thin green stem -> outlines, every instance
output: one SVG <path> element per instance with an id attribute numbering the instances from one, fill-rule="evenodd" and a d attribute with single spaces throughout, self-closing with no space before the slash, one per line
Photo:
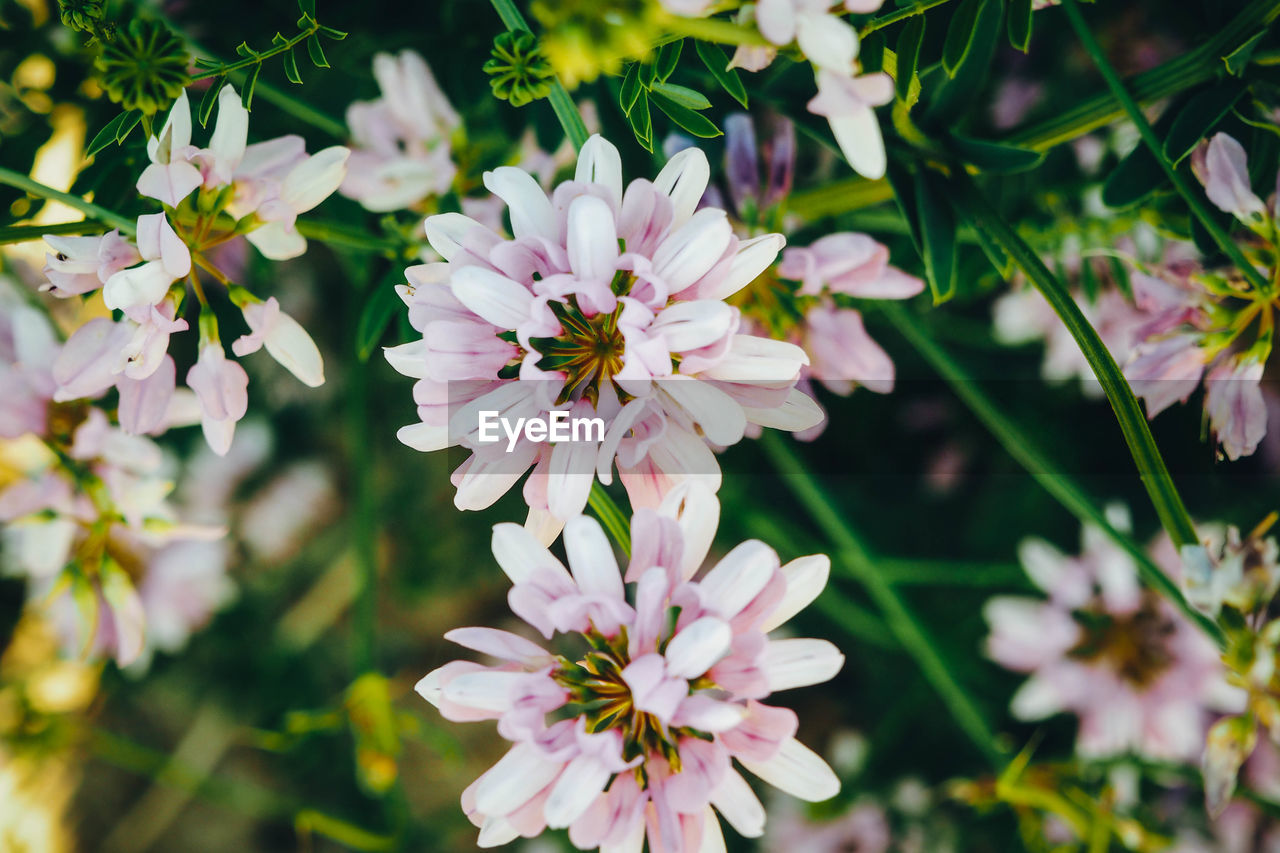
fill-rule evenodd
<path id="1" fill-rule="evenodd" d="M 1192 212 L 1222 250 L 1259 291 L 1268 291 L 1268 283 L 1262 273 L 1247 260 L 1238 246 L 1218 223 L 1207 206 L 1204 194 L 1191 186 L 1182 173 L 1178 172 L 1165 154 L 1161 141 L 1103 52 L 1084 19 L 1076 0 L 1063 0 L 1063 7 L 1086 52 L 1102 75 L 1110 90 L 1138 131 L 1142 140 Z"/>
<path id="2" fill-rule="evenodd" d="M 133 235 L 136 231 L 134 222 L 114 212 L 87 201 L 80 197 L 49 187 L 34 180 L 27 176 L 7 168 L 0 167 L 0 183 L 20 189 L 32 195 L 60 202 L 80 211 L 89 217 L 118 229 L 125 234 Z"/>
<path id="3" fill-rule="evenodd" d="M 1113 526 L 1104 513 L 1071 478 L 1056 470 L 1047 455 L 1038 448 L 1030 435 L 1001 412 L 984 393 L 976 381 L 943 349 L 932 338 L 912 313 L 900 305 L 886 304 L 882 311 L 905 338 L 947 383 L 961 400 L 996 438 L 1008 453 L 1058 502 L 1081 521 L 1095 525 L 1101 529 L 1134 560 L 1143 579 L 1177 606 L 1190 620 L 1222 646 L 1223 633 L 1215 623 L 1188 603 L 1179 588 L 1133 539 Z"/>
<path id="4" fill-rule="evenodd" d="M 921 0 L 923 1 L 874 18 L 863 25 L 859 32 L 860 37 L 864 38 L 871 33 L 898 22 L 923 13 L 928 10 L 946 3 L 951 0 Z"/>
<path id="5" fill-rule="evenodd" d="M 268 59 L 292 49 L 319 31 L 319 23 L 313 20 L 311 24 L 304 30 L 282 43 L 276 44 L 262 52 L 255 53 L 251 56 L 229 63 L 223 63 L 216 67 L 207 69 L 191 76 L 192 81 L 229 74 L 259 64 Z"/>
<path id="6" fill-rule="evenodd" d="M 628 520 L 618 505 L 598 481 L 593 481 L 588 500 L 589 505 L 609 534 L 629 557 L 631 551 L 631 544 Z"/>
<path id="7" fill-rule="evenodd" d="M 103 229 L 102 225 L 93 221 L 87 221 L 63 223 L 47 225 L 20 225 L 0 227 L 0 244 L 9 244 L 38 241 L 42 239 L 44 235 L 77 235 L 102 233 Z"/>
<path id="8" fill-rule="evenodd" d="M 967 175 L 958 171 L 951 178 L 952 197 L 958 212 L 978 228 L 983 228 L 1004 250 L 1044 296 L 1063 322 L 1080 348 L 1110 402 L 1141 477 L 1163 526 L 1168 532 L 1176 547 L 1199 543 L 1199 537 L 1152 436 L 1146 417 L 1114 358 L 1066 288 L 1047 268 L 1036 253 L 997 212 L 985 196 Z"/>
<path id="9" fill-rule="evenodd" d="M 838 513 L 830 499 L 788 443 L 773 432 L 767 430 L 761 440 L 766 453 L 800 502 L 837 549 L 836 555 L 863 586 L 884 615 L 890 630 L 908 653 L 913 657 L 960 727 L 988 761 L 995 767 L 1003 766 L 1004 757 L 993 732 L 964 688 L 957 682 L 934 642 L 915 615 L 909 610 L 894 588 L 879 575 L 868 551 L 849 523 Z"/>
<path id="10" fill-rule="evenodd" d="M 581 149 L 590 136 L 574 101 L 557 77 L 552 82 L 548 99 L 566 134 L 576 149 Z M 492 0 L 493 7 L 508 30 L 518 32 L 532 32 L 512 0 Z"/>

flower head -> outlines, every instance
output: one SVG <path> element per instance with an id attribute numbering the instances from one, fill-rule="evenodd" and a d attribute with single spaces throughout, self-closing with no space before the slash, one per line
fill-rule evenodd
<path id="1" fill-rule="evenodd" d="M 836 675 L 844 659 L 831 643 L 812 639 L 772 639 L 769 634 L 814 599 L 825 585 L 830 562 L 819 554 L 782 565 L 771 548 L 756 540 L 741 544 L 695 581 L 714 532 L 719 507 L 710 492 L 698 484 L 673 493 L 658 510 L 640 510 L 631 521 L 635 550 L 624 576 L 597 521 L 577 516 L 565 528 L 568 569 L 517 524 L 495 526 L 493 554 L 513 582 L 509 598 L 513 611 L 565 652 L 557 653 L 517 635 L 486 627 L 451 631 L 446 638 L 500 660 L 491 666 L 456 660 L 427 675 L 416 688 L 451 721 L 494 719 L 513 749 L 462 794 L 463 809 L 479 827 L 482 847 L 567 826 L 572 842 L 581 849 L 639 843 L 647 833 L 651 850 L 694 851 L 721 834 L 715 812 L 746 837 L 762 834 L 765 810 L 731 761 L 783 790 L 808 801 L 822 801 L 836 794 L 840 783 L 821 758 L 795 740 L 796 714 L 762 703 L 772 692 L 823 682 Z"/>
<path id="2" fill-rule="evenodd" d="M 149 116 L 154 115 L 167 107 L 180 96 L 190 80 L 187 70 L 190 59 L 183 41 L 159 21 L 135 18 L 126 30 L 118 32 L 115 39 L 103 44 L 102 52 L 96 61 L 103 87 L 112 101 L 120 104 L 126 110 L 138 110 Z"/>
<path id="3" fill-rule="evenodd" d="M 593 475 L 610 483 L 615 462 L 635 506 L 653 506 L 678 481 L 696 475 L 718 485 L 718 467 L 708 446 L 736 444 L 750 422 L 793 430 L 811 427 L 821 416 L 813 402 L 793 388 L 807 356 L 795 345 L 739 333 L 739 311 L 723 301 L 768 268 L 784 241 L 777 233 L 739 241 L 723 210 L 696 207 L 706 187 L 710 167 L 700 150 L 688 149 L 676 155 L 653 182 L 637 179 L 624 189 L 618 150 L 594 136 L 581 151 L 575 180 L 560 184 L 549 198 L 529 174 L 508 166 L 485 174 L 485 184 L 508 204 L 514 239 L 507 239 L 457 213 L 428 218 L 427 237 L 446 262 L 408 269 L 409 287 L 402 289 L 411 322 L 424 339 L 386 351 L 393 367 L 420 380 L 415 391 L 423 424 L 402 429 L 400 439 L 423 451 L 460 444 L 474 453 L 454 475 L 460 508 L 482 508 L 497 498 L 531 465 L 536 469 L 524 491 L 530 506 L 564 520 L 582 511 Z M 482 441 L 476 413 L 493 409 L 508 417 L 541 416 L 557 407 L 605 422 L 604 441 L 540 444 L 523 438 L 511 447 Z"/>

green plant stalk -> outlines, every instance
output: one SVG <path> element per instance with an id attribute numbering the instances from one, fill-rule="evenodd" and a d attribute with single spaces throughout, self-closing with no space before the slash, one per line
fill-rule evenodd
<path id="1" fill-rule="evenodd" d="M 878 574 L 868 551 L 850 525 L 835 510 L 831 501 L 789 445 L 772 431 L 766 431 L 760 441 L 775 467 L 818 526 L 837 548 L 836 555 L 863 586 L 882 612 L 894 637 L 914 659 L 961 729 L 994 767 L 1002 767 L 1005 759 L 992 731 L 966 691 L 955 679 L 932 639 L 892 586 Z"/>
<path id="2" fill-rule="evenodd" d="M 229 74 L 259 64 L 268 59 L 290 50 L 319 31 L 319 23 L 313 20 L 309 27 L 281 44 L 274 45 L 266 50 L 230 63 L 223 63 L 218 67 L 206 69 L 191 76 L 192 81 Z"/>
<path id="3" fill-rule="evenodd" d="M 1190 186 L 1184 176 L 1176 170 L 1164 152 L 1162 144 L 1136 102 L 1132 98 L 1118 74 L 1109 62 L 1085 21 L 1075 0 L 1063 0 L 1063 7 L 1086 52 L 1102 75 L 1113 95 L 1137 129 L 1142 140 L 1192 212 L 1231 261 L 1259 291 L 1266 292 L 1270 286 L 1261 272 L 1248 261 L 1231 237 L 1214 219 L 1205 202 L 1203 193 Z"/>
<path id="4" fill-rule="evenodd" d="M 859 31 L 859 36 L 864 38 L 871 33 L 900 21 L 913 17 L 933 8 L 949 2 L 951 0 L 922 0 L 913 5 L 904 7 L 897 10 L 872 19 L 865 24 Z"/>
<path id="5" fill-rule="evenodd" d="M 1162 524 L 1176 547 L 1199 543 L 1199 537 L 1151 434 L 1147 419 L 1115 360 L 1067 290 L 1047 268 L 1036 253 L 999 214 L 967 175 L 957 172 L 950 180 L 953 201 L 959 214 L 987 232 L 1004 250 L 1049 302 L 1077 343 L 1102 387 L 1112 407 L 1141 477 Z"/>
<path id="6" fill-rule="evenodd" d="M 9 244 L 39 241 L 45 235 L 82 235 L 88 233 L 100 233 L 103 229 L 100 223 L 89 220 L 74 222 L 45 225 L 21 225 L 0 227 L 0 244 Z"/>
<path id="7" fill-rule="evenodd" d="M 14 187 L 35 196 L 63 203 L 83 213 L 88 217 L 111 226 L 131 236 L 136 233 L 135 223 L 118 214 L 71 194 L 49 187 L 11 169 L 0 167 L 0 183 Z"/>
<path id="8" fill-rule="evenodd" d="M 1105 515 L 1072 479 L 1054 469 L 1049 459 L 1026 432 L 1005 416 L 982 391 L 977 383 L 921 326 L 917 318 L 901 305 L 885 303 L 881 310 L 903 336 L 946 382 L 961 400 L 996 438 L 1010 455 L 1058 502 L 1081 521 L 1097 525 L 1136 562 L 1139 572 L 1145 581 L 1167 598 L 1190 620 L 1221 646 L 1225 643 L 1220 627 L 1188 603 L 1179 588 L 1132 538 L 1115 528 Z"/>
<path id="9" fill-rule="evenodd" d="M 593 480 L 588 500 L 589 505 L 609 534 L 628 557 L 631 552 L 631 544 L 628 520 L 618 505 L 598 481 Z"/>
<path id="10" fill-rule="evenodd" d="M 590 136 L 572 98 L 558 78 L 553 78 L 548 99 L 567 136 L 576 149 L 581 149 Z M 524 32 L 532 32 L 512 0 L 492 0 L 492 5 L 503 23 L 509 31 Z"/>

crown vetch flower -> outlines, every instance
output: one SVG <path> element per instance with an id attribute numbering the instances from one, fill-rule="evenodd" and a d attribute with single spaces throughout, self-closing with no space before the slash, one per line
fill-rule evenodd
<path id="1" fill-rule="evenodd" d="M 740 441 L 749 422 L 796 431 L 817 424 L 822 412 L 794 386 L 807 357 L 797 345 L 739 333 L 739 311 L 723 302 L 770 266 L 785 241 L 776 233 L 739 241 L 722 209 L 696 207 L 706 188 L 710 168 L 703 152 L 690 148 L 674 156 L 655 181 L 635 180 L 624 189 L 618 150 L 597 135 L 582 148 L 575 180 L 558 185 L 550 199 L 528 173 L 508 166 L 485 174 L 485 185 L 508 204 L 514 237 L 508 240 L 461 214 L 434 215 L 425 223 L 429 240 L 446 261 L 407 269 L 410 286 L 401 290 L 412 323 L 424 339 L 385 351 L 395 369 L 420 380 L 414 391 L 422 423 L 401 429 L 400 440 L 422 451 L 461 445 L 473 454 L 454 474 L 459 509 L 480 509 L 492 503 L 532 465 L 536 471 L 524 488 L 528 504 L 563 521 L 584 508 L 593 473 L 608 484 L 615 462 L 634 506 L 654 506 L 677 481 L 700 475 L 718 488 L 719 471 L 708 443 L 725 447 Z M 523 437 L 509 454 L 505 444 L 479 442 L 477 412 L 494 409 L 513 419 L 570 407 L 576 417 L 599 417 L 607 424 L 603 442 L 537 444 Z"/>
<path id="2" fill-rule="evenodd" d="M 844 658 L 832 644 L 818 639 L 772 639 L 769 634 L 810 603 L 826 584 L 830 560 L 817 554 L 782 565 L 773 550 L 758 540 L 741 543 L 695 581 L 715 531 L 719 508 L 713 493 L 695 482 L 673 492 L 658 510 L 639 510 L 632 519 L 633 553 L 624 577 L 600 524 L 585 515 L 571 519 L 564 530 L 568 569 L 519 525 L 494 526 L 493 555 L 514 583 L 508 598 L 513 611 L 564 652 L 553 651 L 515 634 L 482 626 L 453 630 L 445 638 L 500 660 L 494 666 L 454 660 L 421 679 L 416 690 L 452 721 L 497 720 L 499 733 L 514 744 L 510 751 L 461 795 L 464 811 L 481 829 L 479 843 L 487 847 L 567 826 L 571 841 L 581 849 L 638 849 L 647 834 L 651 850 L 672 852 L 706 850 L 721 835 L 716 813 L 746 837 L 760 836 L 766 820 L 763 807 L 732 762 L 790 794 L 813 802 L 837 794 L 840 782 L 821 758 L 797 741 L 795 712 L 763 704 L 771 692 L 825 682 L 838 673 Z"/>
<path id="3" fill-rule="evenodd" d="M 1084 526 L 1081 556 L 1069 558 L 1042 540 L 1026 540 L 1019 549 L 1020 561 L 1031 580 L 1048 595 L 1048 600 L 1003 595 L 989 600 L 984 612 L 992 631 L 987 642 L 987 655 L 1008 669 L 1031 674 L 1012 699 L 1012 713 L 1020 719 L 1035 720 L 1065 711 L 1079 716 L 1077 750 L 1082 756 L 1098 758 L 1131 753 L 1157 760 L 1192 760 L 1199 754 L 1212 711 L 1238 710 L 1244 694 L 1230 687 L 1217 648 L 1165 599 L 1139 585 L 1135 562 L 1098 527 Z M 1107 511 L 1116 527 L 1127 528 L 1127 511 L 1113 506 Z M 1176 576 L 1181 570 L 1175 556 L 1163 568 Z M 1157 560 L 1164 558 L 1163 549 L 1152 549 Z"/>

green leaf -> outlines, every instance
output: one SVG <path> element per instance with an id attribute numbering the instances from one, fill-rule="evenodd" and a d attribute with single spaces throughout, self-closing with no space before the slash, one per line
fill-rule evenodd
<path id="1" fill-rule="evenodd" d="M 106 124 L 94 137 L 87 148 L 86 156 L 91 156 L 117 142 L 117 134 L 130 113 L 122 112 Z"/>
<path id="2" fill-rule="evenodd" d="M 208 122 L 214 107 L 217 101 L 218 95 L 226 81 L 225 76 L 220 76 L 214 82 L 206 91 L 202 97 L 198 110 L 198 116 L 201 127 L 207 127 Z"/>
<path id="3" fill-rule="evenodd" d="M 652 87 L 651 92 L 662 96 L 692 110 L 705 110 L 711 107 L 710 101 L 703 95 L 695 90 L 682 86 L 663 82 L 659 82 Z"/>
<path id="4" fill-rule="evenodd" d="M 713 43 L 695 40 L 695 49 L 700 59 L 720 85 L 726 92 L 745 108 L 748 107 L 748 93 L 736 69 L 728 69 L 729 58 L 719 46 Z"/>
<path id="5" fill-rule="evenodd" d="M 298 0 L 298 6 L 302 15 L 309 17 L 314 20 L 316 16 L 316 7 L 315 0 Z"/>
<path id="6" fill-rule="evenodd" d="M 402 273 L 394 268 L 374 290 L 362 312 L 357 325 L 356 342 L 357 354 L 360 361 L 367 361 L 381 340 L 396 311 L 403 303 L 393 286 L 402 281 Z"/>
<path id="7" fill-rule="evenodd" d="M 1242 75 L 1258 44 L 1268 31 L 1264 29 L 1256 34 L 1235 50 L 1223 57 L 1224 63 L 1229 73 L 1236 76 Z"/>
<path id="8" fill-rule="evenodd" d="M 1007 23 L 1008 37 L 1011 44 L 1014 48 L 1025 53 L 1028 51 L 1032 30 L 1033 13 L 1032 8 L 1032 0 L 1010 0 L 1008 7 Z"/>
<path id="9" fill-rule="evenodd" d="M 1233 79 L 1226 79 L 1222 83 L 1199 92 L 1191 98 L 1177 114 L 1163 143 L 1164 154 L 1175 165 L 1194 150 L 1197 144 L 1232 108 L 1247 88 L 1243 82 Z"/>
<path id="10" fill-rule="evenodd" d="M 660 82 L 664 82 L 669 78 L 676 68 L 682 51 L 683 38 L 666 44 L 659 49 L 657 57 L 654 63 L 656 79 Z"/>
<path id="11" fill-rule="evenodd" d="M 973 231 L 981 249 L 1001 278 L 1007 281 L 1012 278 L 1015 268 L 1013 260 L 985 229 L 975 225 Z"/>
<path id="12" fill-rule="evenodd" d="M 925 23 L 925 15 L 915 15 L 909 19 L 903 27 L 895 47 L 897 64 L 895 84 L 898 97 L 903 100 L 907 99 L 912 82 L 916 75 L 919 53 L 924 33 Z"/>
<path id="13" fill-rule="evenodd" d="M 1036 167 L 1043 161 L 1045 153 L 1004 143 L 974 139 L 953 135 L 951 139 L 951 147 L 967 162 L 975 166 L 982 171 L 998 174 L 1005 174 L 1023 171 Z"/>
<path id="14" fill-rule="evenodd" d="M 647 96 L 641 96 L 636 102 L 627 118 L 638 141 L 646 150 L 652 153 L 653 149 L 652 137 L 653 137 L 651 117 L 649 106 L 649 100 Z"/>
<path id="15" fill-rule="evenodd" d="M 620 106 L 624 114 L 629 116 L 643 90 L 639 78 L 639 63 L 632 63 L 626 71 L 620 88 L 619 99 Z"/>
<path id="16" fill-rule="evenodd" d="M 252 109 L 252 102 L 257 83 L 263 66 L 259 63 L 251 69 L 246 79 L 241 95 L 243 104 L 246 110 Z"/>
<path id="17" fill-rule="evenodd" d="M 972 0 L 977 5 L 976 22 L 973 30 L 974 38 L 969 44 L 962 61 L 952 77 L 940 64 L 919 71 L 923 98 L 928 104 L 919 122 L 933 129 L 943 130 L 952 127 L 981 93 L 992 66 L 995 53 L 1004 31 L 1002 0 Z M 948 41 L 952 35 L 949 29 Z M 953 18 L 952 29 L 956 26 Z"/>
<path id="18" fill-rule="evenodd" d="M 318 36 L 313 34 L 307 40 L 307 49 L 311 60 L 314 66 L 318 68 L 329 68 L 330 66 L 325 56 Z"/>
<path id="19" fill-rule="evenodd" d="M 1103 183 L 1102 200 L 1107 206 L 1115 208 L 1126 208 L 1138 203 L 1166 184 L 1166 175 L 1148 146 L 1139 143 L 1116 167 Z M 1153 128 L 1158 138 L 1166 138 L 1176 116 L 1180 115 L 1185 100 L 1181 99 L 1167 109 Z"/>
<path id="20" fill-rule="evenodd" d="M 959 68 L 969 53 L 977 34 L 977 19 L 982 0 L 963 0 L 951 20 L 945 39 L 942 56 L 943 66 L 948 76 L 954 78 Z"/>
<path id="21" fill-rule="evenodd" d="M 342 31 L 335 28 L 317 24 L 319 32 L 332 39 L 339 41 L 345 39 L 348 35 L 347 31 Z"/>
<path id="22" fill-rule="evenodd" d="M 722 135 L 720 129 L 712 122 L 704 116 L 654 91 L 651 95 L 652 102 L 678 126 L 689 133 L 700 138 L 713 138 Z"/>
<path id="23" fill-rule="evenodd" d="M 916 202 L 912 175 L 904 168 L 891 159 L 887 167 L 886 177 L 893 191 L 894 199 L 909 229 L 909 235 L 918 254 L 923 255 L 923 245 L 920 232 L 918 210 Z"/>
<path id="24" fill-rule="evenodd" d="M 118 129 L 116 135 L 116 142 L 122 145 L 135 128 L 139 125 L 144 117 L 142 111 L 136 111 L 126 114 L 126 117 Z"/>
<path id="25" fill-rule="evenodd" d="M 884 70 L 884 54 L 886 47 L 883 31 L 875 31 L 860 40 L 858 52 L 858 60 L 864 73 L 869 73 Z"/>
<path id="26" fill-rule="evenodd" d="M 650 88 L 657 82 L 656 67 L 656 62 L 650 62 L 641 64 L 640 71 L 640 81 L 646 90 Z"/>
<path id="27" fill-rule="evenodd" d="M 281 54 L 286 78 L 292 83 L 300 85 L 302 81 L 298 68 L 295 55 L 292 49 Z"/>
<path id="28" fill-rule="evenodd" d="M 936 306 L 954 297 L 957 281 L 956 244 L 955 240 L 956 228 L 955 214 L 944 190 L 936 184 L 936 180 L 931 173 L 922 171 L 915 176 L 915 199 L 926 274 Z"/>
<path id="29" fill-rule="evenodd" d="M 257 57 L 259 54 L 248 46 L 247 42 L 242 41 L 235 49 L 235 51 L 240 57 L 247 58 Z"/>

